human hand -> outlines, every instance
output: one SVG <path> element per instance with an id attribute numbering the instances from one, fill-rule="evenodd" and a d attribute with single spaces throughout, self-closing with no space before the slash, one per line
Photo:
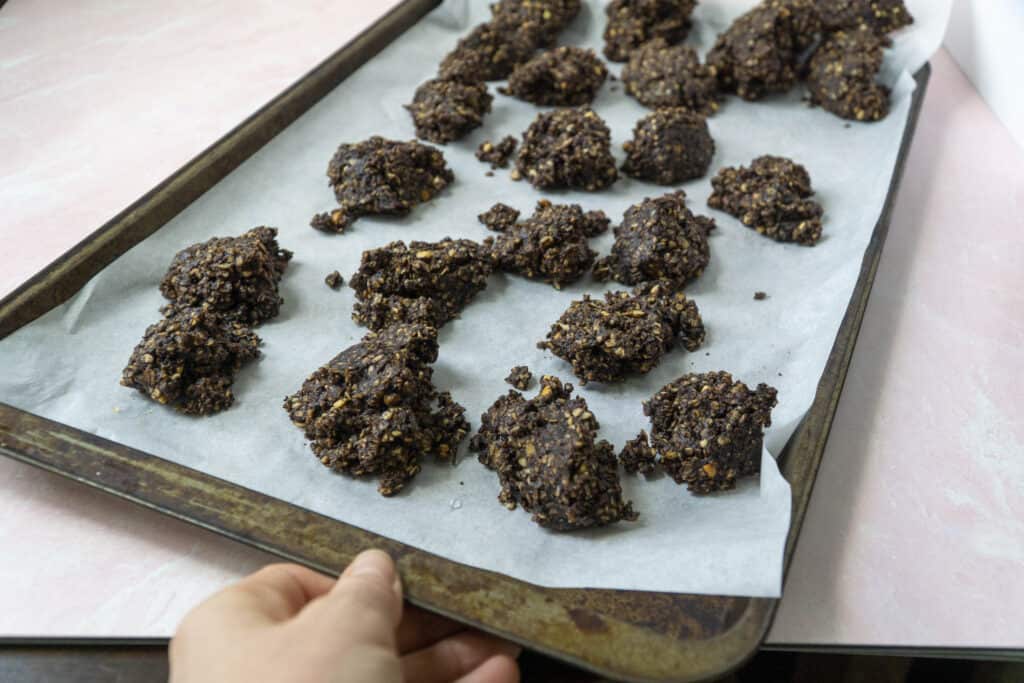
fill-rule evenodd
<path id="1" fill-rule="evenodd" d="M 294 564 L 272 564 L 209 598 L 185 616 L 170 644 L 170 683 L 256 683 L 262 681 L 289 683 L 516 683 L 519 679 L 518 647 L 411 606 L 403 606 L 401 584 L 391 558 L 377 549 L 360 553 L 337 580 Z"/>

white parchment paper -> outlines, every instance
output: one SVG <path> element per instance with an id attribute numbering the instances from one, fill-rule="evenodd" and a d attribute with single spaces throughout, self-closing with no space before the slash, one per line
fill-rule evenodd
<path id="1" fill-rule="evenodd" d="M 331 269 L 352 275 L 364 250 L 396 239 L 485 238 L 488 234 L 475 216 L 500 200 L 529 214 L 541 193 L 499 171 L 491 178 L 472 154 L 480 141 L 523 132 L 537 108 L 499 94 L 484 127 L 444 152 L 458 180 L 436 200 L 401 220 L 362 218 L 344 236 L 326 236 L 307 227 L 311 214 L 335 206 L 323 172 L 337 144 L 377 134 L 405 140 L 414 134 L 403 105 L 469 25 L 486 17 L 486 3 L 451 0 L 423 20 L 164 228 L 93 278 L 72 300 L 0 342 L 0 401 L 164 457 L 445 557 L 543 585 L 765 596 L 780 594 L 783 550 L 790 514 L 790 491 L 773 460 L 809 406 L 846 306 L 893 171 L 914 85 L 909 76 L 938 45 L 949 7 L 930 2 L 910 3 L 919 23 L 899 36 L 886 73 L 893 87 L 892 113 L 879 124 L 850 124 L 801 102 L 800 91 L 751 105 L 732 97 L 709 123 L 717 148 L 711 171 L 767 153 L 789 156 L 806 165 L 826 212 L 824 238 L 814 249 L 777 243 L 759 236 L 728 215 L 707 210 L 708 177 L 684 185 L 693 209 L 716 218 L 710 267 L 688 290 L 699 306 L 709 331 L 705 346 L 697 352 L 673 351 L 653 372 L 612 387 L 594 384 L 579 389 L 602 424 L 602 435 L 618 447 L 647 425 L 640 402 L 683 372 L 724 369 L 751 385 L 766 381 L 779 389 L 779 404 L 767 435 L 761 475 L 726 493 L 698 498 L 666 478 L 651 481 L 625 476 L 624 488 L 641 514 L 640 521 L 584 533 L 558 534 L 537 528 L 523 511 L 508 512 L 497 501 L 498 479 L 463 450 L 457 467 L 429 463 L 402 495 L 387 500 L 375 493 L 376 482 L 332 474 L 318 463 L 280 405 L 311 372 L 365 332 L 351 321 L 352 291 L 330 291 L 322 280 Z M 259 328 L 265 357 L 243 369 L 234 387 L 238 403 L 224 414 L 204 419 L 186 418 L 118 385 L 121 370 L 145 328 L 159 318 L 158 281 L 174 253 L 187 244 L 265 224 L 280 227 L 279 242 L 296 254 L 281 284 L 286 302 L 279 317 Z M 472 423 L 508 387 L 501 380 L 516 363 L 573 381 L 568 365 L 534 347 L 571 299 L 607 288 L 587 279 L 560 292 L 542 284 L 498 273 L 462 316 L 442 329 L 434 382 L 466 406 Z M 631 203 L 671 190 L 625 178 L 602 193 L 564 192 L 549 197 L 606 211 L 615 223 Z M 608 82 L 593 106 L 612 128 L 616 156 L 645 110 L 621 92 L 621 82 Z M 703 53 L 734 16 L 751 4 L 704 1 L 698 8 L 690 41 Z M 600 49 L 603 20 L 600 3 L 590 2 L 561 40 Z M 612 242 L 610 231 L 593 245 L 606 254 Z M 768 292 L 767 301 L 752 300 L 757 290 Z"/>

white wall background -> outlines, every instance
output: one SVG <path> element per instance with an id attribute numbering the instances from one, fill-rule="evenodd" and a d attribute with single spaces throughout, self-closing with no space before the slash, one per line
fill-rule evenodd
<path id="1" fill-rule="evenodd" d="M 1024 0 L 956 0 L 944 44 L 998 117 L 1007 127 L 1019 145 L 1024 149 Z"/>

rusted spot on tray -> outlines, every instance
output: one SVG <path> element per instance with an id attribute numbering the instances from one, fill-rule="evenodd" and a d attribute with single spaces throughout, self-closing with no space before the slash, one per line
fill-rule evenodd
<path id="1" fill-rule="evenodd" d="M 608 626 L 604 620 L 597 614 L 586 609 L 574 608 L 569 608 L 567 612 L 573 622 L 582 633 L 599 633 L 608 631 Z"/>

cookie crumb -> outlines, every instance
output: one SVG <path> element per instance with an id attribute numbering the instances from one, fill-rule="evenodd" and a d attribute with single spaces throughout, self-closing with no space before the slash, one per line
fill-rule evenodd
<path id="1" fill-rule="evenodd" d="M 522 391 L 528 389 L 532 381 L 533 375 L 527 366 L 519 365 L 513 367 L 508 375 L 505 379 L 505 382 Z"/>
<path id="2" fill-rule="evenodd" d="M 344 280 L 339 271 L 335 270 L 327 275 L 325 278 L 325 284 L 332 289 L 336 290 L 344 284 Z"/>

